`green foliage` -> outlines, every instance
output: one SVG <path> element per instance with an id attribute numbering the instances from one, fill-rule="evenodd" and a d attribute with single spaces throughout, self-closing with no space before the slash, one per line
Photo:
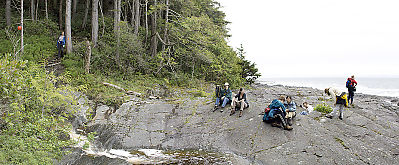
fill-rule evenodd
<path id="1" fill-rule="evenodd" d="M 120 44 L 118 48 L 116 38 L 114 32 L 107 32 L 99 42 L 98 49 L 93 51 L 92 58 L 92 63 L 93 71 L 114 76 L 116 75 L 123 76 L 144 73 L 148 73 L 149 69 L 148 59 L 146 59 L 143 48 L 136 35 L 131 31 L 132 29 L 125 23 L 121 23 L 120 40 Z M 117 59 L 116 52 L 119 51 L 119 59 Z"/>
<path id="2" fill-rule="evenodd" d="M 24 25 L 24 53 L 21 59 L 28 60 L 31 62 L 40 62 L 43 60 L 55 55 L 57 52 L 56 44 L 56 40 L 59 34 L 57 27 L 55 23 L 48 20 L 38 21 L 32 22 L 27 20 Z M 11 27 L 4 29 L 0 30 L 0 53 L 15 53 L 19 52 L 20 48 L 20 31 L 17 30 L 16 27 Z"/>
<path id="3" fill-rule="evenodd" d="M 188 91 L 188 93 L 189 93 L 195 97 L 205 97 L 209 95 L 205 92 L 201 90 L 194 90 L 192 91 Z"/>
<path id="4" fill-rule="evenodd" d="M 72 143 L 68 140 L 60 138 L 67 133 L 68 127 L 63 123 L 71 113 L 67 111 L 75 102 L 73 96 L 68 93 L 78 89 L 59 85 L 56 89 L 55 85 L 59 80 L 68 83 L 68 79 L 64 77 L 55 77 L 54 75 L 46 73 L 44 69 L 39 65 L 25 61 L 12 60 L 11 54 L 7 54 L 0 59 L 0 74 L 2 78 L 0 80 L 0 99 L 6 106 L 0 109 L 2 117 L 0 121 L 1 126 L 0 139 L 0 164 L 52 164 L 54 158 L 59 158 L 65 153 L 61 149 Z"/>
<path id="5" fill-rule="evenodd" d="M 320 104 L 319 104 L 314 108 L 315 110 L 320 112 L 323 113 L 327 114 L 332 112 L 333 109 L 327 104 L 326 103 L 322 103 Z"/>
<path id="6" fill-rule="evenodd" d="M 240 58 L 242 61 L 238 63 L 242 66 L 242 68 L 241 77 L 245 79 L 247 83 L 251 84 L 255 82 L 255 80 L 261 76 L 260 72 L 259 74 L 258 72 L 258 68 L 255 67 L 255 63 L 251 63 L 250 61 L 246 60 L 244 54 L 245 54 L 243 46 L 241 44 L 241 47 L 237 49 L 237 53 Z"/>

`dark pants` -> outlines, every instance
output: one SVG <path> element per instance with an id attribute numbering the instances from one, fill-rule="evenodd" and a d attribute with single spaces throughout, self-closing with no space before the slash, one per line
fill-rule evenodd
<path id="1" fill-rule="evenodd" d="M 265 115 L 270 117 L 265 117 L 264 115 L 263 121 L 268 123 L 275 122 L 281 122 L 284 128 L 287 125 L 285 117 L 286 115 L 287 114 L 280 109 L 274 109 L 270 111 L 268 115 L 266 113 Z M 273 118 L 270 118 L 271 117 Z"/>
<path id="2" fill-rule="evenodd" d="M 58 56 L 57 57 L 61 59 L 63 56 L 63 49 L 64 49 L 62 44 L 58 44 L 57 48 L 58 50 Z"/>
<path id="3" fill-rule="evenodd" d="M 353 103 L 354 91 L 348 91 L 349 94 L 348 99 L 348 103 L 349 101 L 351 105 Z"/>

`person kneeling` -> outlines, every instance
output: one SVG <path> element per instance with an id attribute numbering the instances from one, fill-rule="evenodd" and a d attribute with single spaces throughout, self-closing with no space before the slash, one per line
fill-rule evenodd
<path id="1" fill-rule="evenodd" d="M 242 115 L 242 112 L 244 109 L 249 107 L 249 105 L 246 98 L 246 94 L 243 88 L 240 88 L 240 90 L 238 94 L 233 98 L 231 105 L 231 111 L 230 115 L 233 115 L 235 113 L 236 109 L 236 108 L 240 108 L 240 112 L 239 117 L 243 116 Z"/>
<path id="2" fill-rule="evenodd" d="M 268 111 L 264 113 L 263 120 L 265 122 L 271 122 L 273 127 L 278 127 L 281 126 L 277 123 L 280 122 L 283 124 L 284 129 L 288 130 L 292 130 L 293 128 L 287 124 L 285 117 L 286 115 L 286 109 L 283 103 L 285 101 L 285 97 L 283 96 L 279 96 L 281 97 L 277 100 L 278 99 L 273 100 L 271 104 L 265 109 L 271 109 Z"/>

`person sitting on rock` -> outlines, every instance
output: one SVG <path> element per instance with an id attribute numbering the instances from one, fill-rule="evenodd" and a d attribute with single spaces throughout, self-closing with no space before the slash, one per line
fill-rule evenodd
<path id="1" fill-rule="evenodd" d="M 343 112 L 344 106 L 348 106 L 348 102 L 346 93 L 345 92 L 341 92 L 338 90 L 334 88 L 330 87 L 331 88 L 327 88 L 324 90 L 325 94 L 326 94 L 332 97 L 334 103 L 334 107 L 332 112 L 329 114 L 325 116 L 332 119 L 336 114 L 337 109 L 339 109 L 339 119 L 343 120 Z"/>
<path id="2" fill-rule="evenodd" d="M 217 110 L 217 109 L 221 102 L 222 103 L 221 107 L 223 108 L 219 111 L 223 112 L 223 109 L 226 105 L 228 103 L 232 100 L 232 92 L 229 88 L 229 83 L 226 82 L 224 85 L 225 85 L 225 89 L 222 89 L 220 92 L 220 97 L 217 97 L 216 100 L 214 111 Z"/>
<path id="3" fill-rule="evenodd" d="M 291 126 L 292 125 L 292 121 L 293 119 L 296 115 L 296 103 L 293 101 L 291 96 L 287 96 L 286 98 L 286 102 L 285 100 L 284 105 L 286 109 L 286 114 L 287 124 Z"/>
<path id="4" fill-rule="evenodd" d="M 285 117 L 286 115 L 286 109 L 283 103 L 284 101 L 285 103 L 285 98 L 284 96 L 280 96 L 280 98 L 278 99 L 273 100 L 272 103 L 267 107 L 271 109 L 263 115 L 263 121 L 268 122 L 272 122 L 272 126 L 275 127 L 280 127 L 279 123 L 277 122 L 281 122 L 283 126 L 284 129 L 288 130 L 292 130 L 293 128 L 287 124 Z"/>
<path id="5" fill-rule="evenodd" d="M 242 115 L 243 108 L 244 109 L 249 107 L 249 103 L 248 105 L 246 94 L 244 89 L 242 88 L 240 88 L 240 90 L 238 94 L 233 98 L 231 105 L 231 111 L 230 115 L 233 115 L 235 112 L 237 107 L 240 108 L 240 112 L 239 117 L 243 116 Z"/>
<path id="6" fill-rule="evenodd" d="M 305 102 L 300 106 L 306 110 L 307 111 L 303 111 L 299 114 L 303 115 L 307 115 L 312 112 L 314 111 L 312 110 L 314 110 L 312 106 L 306 102 Z"/>

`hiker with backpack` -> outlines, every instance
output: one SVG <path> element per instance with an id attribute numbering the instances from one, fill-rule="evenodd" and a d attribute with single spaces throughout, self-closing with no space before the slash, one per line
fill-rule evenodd
<path id="1" fill-rule="evenodd" d="M 57 45 L 58 53 L 57 57 L 60 59 L 63 57 L 63 53 L 65 45 L 65 39 L 64 32 L 62 32 L 57 41 Z"/>
<path id="2" fill-rule="evenodd" d="M 348 102 L 350 101 L 351 106 L 353 103 L 354 92 L 356 91 L 357 82 L 356 81 L 354 75 L 351 76 L 351 77 L 347 79 L 346 86 L 347 89 L 348 87 L 348 91 L 349 95 L 348 98 Z"/>
<path id="3" fill-rule="evenodd" d="M 287 96 L 286 98 L 286 102 L 285 100 L 284 105 L 286 109 L 286 114 L 287 124 L 291 126 L 292 125 L 292 121 L 293 119 L 296 115 L 296 103 L 293 101 L 291 96 Z"/>
<path id="4" fill-rule="evenodd" d="M 220 111 L 223 112 L 223 108 L 232 100 L 232 92 L 229 88 L 229 83 L 226 82 L 224 85 L 225 87 L 224 89 L 220 89 L 220 91 L 219 95 L 216 96 L 216 101 L 214 109 L 215 112 L 217 110 L 219 105 L 221 104 L 219 103 L 222 103 L 221 107 L 222 107 Z"/>
<path id="5" fill-rule="evenodd" d="M 332 112 L 331 113 L 326 115 L 327 118 L 331 118 L 332 119 L 336 114 L 337 109 L 339 109 L 339 119 L 343 120 L 343 109 L 348 106 L 347 95 L 345 92 L 341 92 L 334 88 L 330 88 L 332 87 L 328 88 L 327 88 L 324 90 L 326 94 L 332 97 L 334 103 L 334 107 Z"/>
<path id="6" fill-rule="evenodd" d="M 244 89 L 242 88 L 240 88 L 240 90 L 238 94 L 233 98 L 231 105 L 231 111 L 230 116 L 234 114 L 237 108 L 239 108 L 240 112 L 239 117 L 243 116 L 242 115 L 242 113 L 244 109 L 249 107 L 249 103 L 248 105 L 246 94 Z"/>
<path id="7" fill-rule="evenodd" d="M 263 121 L 269 123 L 274 127 L 281 127 L 279 124 L 280 121 L 284 129 L 288 130 L 292 130 L 293 128 L 287 124 L 285 116 L 286 116 L 286 109 L 283 103 L 287 99 L 283 96 L 280 96 L 279 99 L 277 99 L 273 100 L 271 104 L 265 109 L 265 113 L 263 117 Z"/>

